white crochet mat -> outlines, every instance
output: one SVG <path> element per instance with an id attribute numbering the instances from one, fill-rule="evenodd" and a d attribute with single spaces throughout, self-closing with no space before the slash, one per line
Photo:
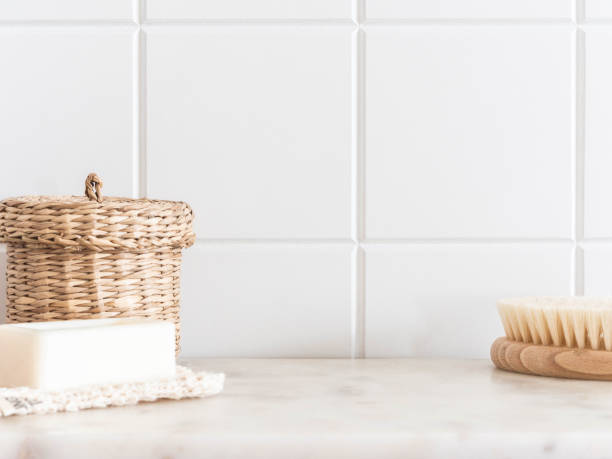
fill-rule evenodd
<path id="1" fill-rule="evenodd" d="M 0 417 L 4 416 L 34 414 L 42 414 L 69 411 L 77 411 L 92 408 L 102 408 L 112 406 L 134 405 L 141 402 L 149 402 L 161 399 L 177 399 L 203 397 L 218 394 L 223 390 L 225 374 L 200 372 L 195 372 L 185 367 L 177 366 L 176 377 L 152 382 L 146 382 L 111 385 L 97 385 L 62 391 L 46 391 L 24 387 L 14 388 L 0 388 Z"/>

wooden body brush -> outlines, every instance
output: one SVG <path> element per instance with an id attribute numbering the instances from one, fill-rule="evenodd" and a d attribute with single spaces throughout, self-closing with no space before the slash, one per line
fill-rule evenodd
<path id="1" fill-rule="evenodd" d="M 562 297 L 531 297 L 502 300 L 496 305 L 504 327 L 506 337 L 498 338 L 491 347 L 491 359 L 499 369 L 527 374 L 575 379 L 612 380 L 612 298 Z"/>

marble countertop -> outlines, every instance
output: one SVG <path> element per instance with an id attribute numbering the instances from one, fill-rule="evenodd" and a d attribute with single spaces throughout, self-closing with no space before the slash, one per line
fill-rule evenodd
<path id="1" fill-rule="evenodd" d="M 419 359 L 343 360 L 248 360 L 194 359 L 183 362 L 194 368 L 225 372 L 227 377 L 225 393 L 208 399 L 151 403 L 136 406 L 40 416 L 35 415 L 0 419 L 0 449 L 2 458 L 130 458 L 137 457 L 174 458 L 380 458 L 387 457 L 410 458 L 587 458 L 612 457 L 612 383 L 550 379 L 501 372 L 484 360 L 423 360 Z"/>

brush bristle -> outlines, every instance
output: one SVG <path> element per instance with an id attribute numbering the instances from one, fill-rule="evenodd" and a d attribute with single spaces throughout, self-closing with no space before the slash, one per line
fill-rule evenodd
<path id="1" fill-rule="evenodd" d="M 531 297 L 527 298 L 506 299 L 498 301 L 497 306 L 507 338 L 513 340 L 528 343 L 591 349 L 612 351 L 612 298 L 564 297 Z"/>

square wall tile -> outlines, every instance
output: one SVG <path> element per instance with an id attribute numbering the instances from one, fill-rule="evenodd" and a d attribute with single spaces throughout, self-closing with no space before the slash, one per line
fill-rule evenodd
<path id="1" fill-rule="evenodd" d="M 573 161 L 573 31 L 566 26 L 524 27 L 455 26 L 445 27 L 392 27 L 372 26 L 367 29 L 366 58 L 366 234 L 368 238 L 566 238 L 571 236 Z"/>
<path id="2" fill-rule="evenodd" d="M 147 36 L 148 100 L 148 187 L 150 196 L 181 199 L 190 202 L 196 213 L 196 231 L 200 237 L 219 238 L 348 238 L 350 231 L 351 68 L 351 27 L 279 26 L 229 26 L 207 28 L 150 28 Z"/>
<path id="3" fill-rule="evenodd" d="M 351 17 L 351 0 L 259 0 L 255 1 L 251 0 L 148 0 L 146 11 L 148 19 L 338 19 Z"/>
<path id="4" fill-rule="evenodd" d="M 585 18 L 588 20 L 608 19 L 612 18 L 612 0 L 584 0 Z"/>
<path id="5" fill-rule="evenodd" d="M 487 358 L 492 340 L 505 334 L 496 310 L 496 300 L 506 297 L 540 295 L 569 295 L 572 282 L 571 272 L 572 248 L 570 243 L 540 244 L 467 244 L 463 245 L 447 244 L 405 246 L 369 244 L 366 249 L 366 324 L 366 357 L 442 357 Z"/>
<path id="6" fill-rule="evenodd" d="M 612 30 L 608 28 L 598 28 L 586 27 L 586 48 L 585 59 L 586 63 L 585 74 L 585 210 L 585 237 L 612 237 L 612 214 L 610 210 L 610 196 L 612 196 L 612 183 L 610 179 L 610 172 L 612 168 L 612 131 L 610 127 L 612 119 L 612 88 L 610 84 L 612 80 L 612 61 L 610 57 L 610 51 L 612 47 Z"/>
<path id="7" fill-rule="evenodd" d="M 583 243 L 584 259 L 584 294 L 587 296 L 612 296 L 612 244 L 608 243 Z"/>
<path id="8" fill-rule="evenodd" d="M 330 245 L 252 244 L 197 245 L 185 251 L 182 278 L 181 318 L 182 322 L 182 356 L 241 357 L 348 357 L 350 353 L 350 265 L 351 247 Z"/>
<path id="9" fill-rule="evenodd" d="M 571 18 L 573 8 L 571 0 L 438 0 L 434 1 L 428 0 L 364 0 L 366 4 L 366 14 L 369 19 L 390 18 L 396 19 L 401 18 L 414 19 L 418 18 L 433 19 L 482 19 L 486 18 L 507 19 L 532 19 Z"/>
<path id="10" fill-rule="evenodd" d="M 38 0 L 16 1 L 5 0 L 0 2 L 0 21 L 23 21 L 82 20 L 131 20 L 133 16 L 132 1 L 126 0 Z"/>
<path id="11" fill-rule="evenodd" d="M 104 195 L 129 196 L 132 190 L 132 32 L 126 28 L 71 27 L 65 28 L 28 26 L 0 28 L 0 58 L 2 65 L 0 76 L 0 147 L 3 163 L 0 169 L 0 198 L 28 194 L 82 194 L 86 175 L 95 170 L 104 181 Z"/>

